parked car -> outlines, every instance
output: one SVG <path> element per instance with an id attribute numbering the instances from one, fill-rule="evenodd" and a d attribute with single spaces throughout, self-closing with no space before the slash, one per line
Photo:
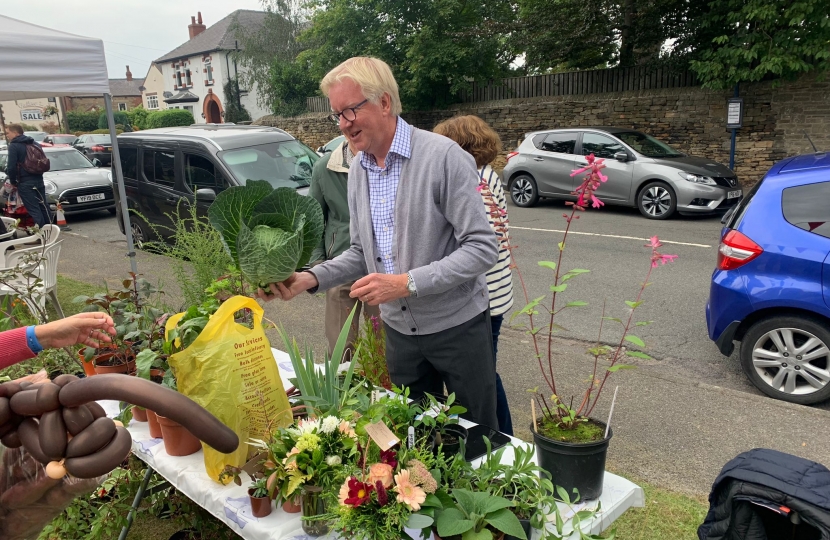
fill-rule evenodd
<path id="1" fill-rule="evenodd" d="M 33 138 L 37 142 L 42 142 L 45 138 L 49 136 L 49 134 L 45 132 L 41 131 L 24 131 L 23 135 Z"/>
<path id="2" fill-rule="evenodd" d="M 709 335 L 724 355 L 730 355 L 734 349 L 734 341 L 740 341 L 740 359 L 743 370 L 753 384 L 770 397 L 801 404 L 812 404 L 830 399 L 830 154 L 818 153 L 788 159 L 775 165 L 734 210 L 725 216 L 716 269 L 713 274 L 706 314 Z"/>
<path id="3" fill-rule="evenodd" d="M 104 165 L 110 166 L 111 162 L 111 158 L 112 146 L 111 139 L 109 134 L 85 134 L 78 137 L 73 146 L 91 160 L 98 159 Z"/>
<path id="4" fill-rule="evenodd" d="M 273 127 L 212 124 L 182 127 L 160 128 L 118 135 L 119 152 L 130 214 L 129 220 L 135 245 L 139 247 L 145 242 L 171 236 L 174 225 L 172 218 L 179 204 L 196 202 L 198 215 L 206 217 L 208 208 L 218 193 L 230 186 L 243 185 L 249 180 L 268 180 L 273 187 L 291 187 L 304 194 L 308 192 L 313 164 L 320 158 L 315 152 L 284 131 Z M 119 226 L 124 234 L 121 208 L 118 204 Z"/>
<path id="5" fill-rule="evenodd" d="M 345 138 L 342 134 L 341 136 L 336 137 L 324 145 L 317 148 L 316 152 L 321 156 L 325 155 L 326 153 L 331 152 L 341 144 Z"/>
<path id="6" fill-rule="evenodd" d="M 70 134 L 50 134 L 41 142 L 46 143 L 54 145 L 52 146 L 63 145 L 74 145 L 78 138 L 77 136 Z"/>
<path id="7" fill-rule="evenodd" d="M 50 171 L 43 174 L 48 204 L 54 213 L 57 201 L 61 202 L 64 213 L 68 215 L 101 210 L 107 210 L 111 213 L 115 213 L 112 180 L 109 170 L 100 168 L 98 162 L 92 163 L 74 148 L 64 147 L 43 147 L 46 156 L 50 161 Z M 6 180 L 5 170 L 8 157 L 8 151 L 0 151 L 0 184 Z"/>
<path id="8" fill-rule="evenodd" d="M 625 128 L 602 127 L 559 129 L 529 133 L 516 151 L 509 153 L 502 177 L 506 183 L 513 203 L 521 207 L 533 207 L 540 198 L 575 199 L 571 194 L 579 184 L 581 178 L 569 176 L 573 170 L 587 164 L 583 157 L 593 153 L 596 157 L 605 158 L 606 167 L 603 171 L 609 178 L 596 192 L 598 197 L 607 204 L 637 207 L 644 217 L 651 219 L 667 219 L 676 212 L 694 214 L 725 211 L 739 202 L 743 192 L 736 176 L 728 167 L 708 159 L 689 156 L 646 134 Z"/>

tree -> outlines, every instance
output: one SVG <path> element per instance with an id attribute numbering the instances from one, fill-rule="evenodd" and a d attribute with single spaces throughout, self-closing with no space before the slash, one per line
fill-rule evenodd
<path id="1" fill-rule="evenodd" d="M 830 22 L 826 0 L 712 0 L 698 15 L 689 19 L 689 40 L 695 48 L 690 64 L 705 87 L 720 89 L 729 88 L 740 82 L 752 82 L 770 78 L 793 79 L 806 72 L 825 73 L 830 70 Z"/>
<path id="2" fill-rule="evenodd" d="M 442 106 L 455 101 L 457 92 L 469 87 L 471 81 L 503 77 L 509 73 L 511 64 L 516 57 L 509 39 L 510 22 L 516 15 L 509 0 L 492 0 L 484 3 L 467 0 L 319 0 L 307 30 L 299 37 L 306 48 L 298 57 L 302 65 L 307 66 L 312 79 L 319 81 L 328 70 L 351 56 L 375 56 L 388 63 L 396 76 L 404 106 L 408 109 L 425 109 Z"/>
<path id="3" fill-rule="evenodd" d="M 249 113 L 239 100 L 238 81 L 234 79 L 229 79 L 225 84 L 223 88 L 225 99 L 224 122 L 237 123 L 244 121 L 250 121 L 251 117 Z"/>
<path id="4" fill-rule="evenodd" d="M 146 122 L 150 112 L 143 107 L 142 104 L 127 111 L 126 112 L 131 127 L 141 129 L 146 129 Z"/>

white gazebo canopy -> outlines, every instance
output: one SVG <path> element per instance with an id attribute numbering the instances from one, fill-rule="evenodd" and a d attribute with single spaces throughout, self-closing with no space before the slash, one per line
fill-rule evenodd
<path id="1" fill-rule="evenodd" d="M 45 97 L 83 95 L 102 95 L 110 92 L 103 43 L 100 39 L 88 38 L 54 30 L 0 15 L 0 101 Z"/>
<path id="2" fill-rule="evenodd" d="M 86 96 L 103 95 L 112 143 L 112 169 L 114 182 L 120 198 L 121 217 L 125 226 L 127 245 L 132 271 L 137 272 L 135 256 L 116 134 L 103 41 L 58 31 L 0 15 L 0 101 L 61 96 Z"/>

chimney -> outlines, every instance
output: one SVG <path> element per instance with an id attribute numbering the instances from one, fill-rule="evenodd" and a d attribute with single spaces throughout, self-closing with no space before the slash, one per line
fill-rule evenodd
<path id="1" fill-rule="evenodd" d="M 201 12 L 198 12 L 198 23 L 195 17 L 191 17 L 191 23 L 188 28 L 190 39 L 192 39 L 204 31 L 206 27 L 203 23 L 202 19 Z"/>
<path id="2" fill-rule="evenodd" d="M 128 65 L 125 67 L 127 68 L 126 75 L 126 80 L 128 81 L 132 81 L 133 79 L 133 78 L 132 74 Z"/>

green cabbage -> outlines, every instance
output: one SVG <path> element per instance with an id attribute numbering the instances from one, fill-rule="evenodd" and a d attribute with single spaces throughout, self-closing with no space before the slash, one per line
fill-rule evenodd
<path id="1" fill-rule="evenodd" d="M 318 202 L 313 198 L 300 195 L 292 188 L 285 187 L 273 189 L 267 181 L 250 181 L 244 186 L 231 187 L 218 194 L 207 214 L 211 225 L 221 234 L 225 247 L 247 281 L 257 286 L 284 281 L 294 272 L 308 263 L 312 253 L 323 233 L 324 225 L 322 210 Z"/>

